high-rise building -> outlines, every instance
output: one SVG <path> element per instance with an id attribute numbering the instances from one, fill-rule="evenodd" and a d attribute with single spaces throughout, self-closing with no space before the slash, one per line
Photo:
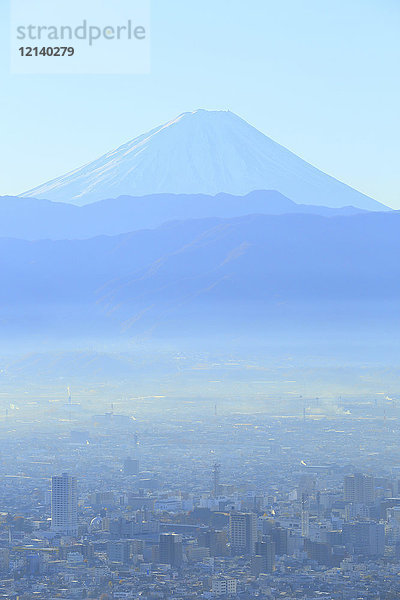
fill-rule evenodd
<path id="1" fill-rule="evenodd" d="M 52 530 L 57 533 L 73 536 L 77 534 L 78 525 L 77 512 L 77 478 L 64 473 L 60 476 L 52 476 L 52 483 L 51 510 L 51 516 Z"/>
<path id="2" fill-rule="evenodd" d="M 4 547 L 5 548 L 0 548 L 0 573 L 7 573 L 9 569 L 9 549 Z"/>
<path id="3" fill-rule="evenodd" d="M 314 540 L 306 539 L 305 541 L 304 548 L 307 553 L 309 558 L 314 561 L 321 565 L 330 566 L 334 566 L 334 558 L 332 552 L 332 548 L 329 544 L 320 542 Z"/>
<path id="4" fill-rule="evenodd" d="M 213 466 L 213 494 L 215 498 L 219 495 L 220 477 L 220 466 L 216 461 Z"/>
<path id="5" fill-rule="evenodd" d="M 124 461 L 123 466 L 123 471 L 124 475 L 128 476 L 135 475 L 139 474 L 139 461 L 136 459 L 132 459 L 131 457 L 127 457 Z"/>
<path id="6" fill-rule="evenodd" d="M 272 573 L 275 569 L 275 545 L 270 536 L 263 536 L 263 541 L 257 541 L 255 544 L 255 554 L 252 559 L 252 568 L 253 574 L 258 576 L 261 573 Z"/>
<path id="7" fill-rule="evenodd" d="M 255 544 L 257 537 L 257 517 L 255 513 L 231 512 L 229 518 L 229 540 L 232 555 L 249 554 L 254 554 Z"/>
<path id="8" fill-rule="evenodd" d="M 287 554 L 288 550 L 288 530 L 282 527 L 274 527 L 271 532 L 271 536 L 275 544 L 275 550 L 276 554 L 280 556 Z"/>
<path id="9" fill-rule="evenodd" d="M 107 542 L 107 553 L 109 560 L 113 562 L 124 563 L 124 564 L 128 563 L 130 556 L 130 547 L 131 543 L 127 540 L 111 540 Z"/>
<path id="10" fill-rule="evenodd" d="M 343 523 L 343 541 L 350 553 L 355 554 L 375 556 L 383 556 L 385 549 L 385 528 L 384 524 L 370 521 L 371 522 L 365 522 Z"/>
<path id="11" fill-rule="evenodd" d="M 199 546 L 209 548 L 210 552 L 210 556 L 214 557 L 217 556 L 222 556 L 227 554 L 227 536 L 225 531 L 221 530 L 208 529 L 208 530 L 200 532 L 198 536 L 198 542 Z"/>
<path id="12" fill-rule="evenodd" d="M 182 562 L 182 537 L 178 534 L 160 534 L 159 556 L 159 560 L 161 564 L 168 564 L 172 566 L 180 566 Z"/>
<path id="13" fill-rule="evenodd" d="M 307 494 L 303 493 L 301 501 L 301 523 L 302 537 L 308 538 L 309 534 L 309 499 Z"/>
<path id="14" fill-rule="evenodd" d="M 374 490 L 374 480 L 373 476 L 367 475 L 360 473 L 356 473 L 352 475 L 345 476 L 344 481 L 344 497 L 345 501 L 363 503 L 367 504 L 373 502 L 375 497 Z"/>

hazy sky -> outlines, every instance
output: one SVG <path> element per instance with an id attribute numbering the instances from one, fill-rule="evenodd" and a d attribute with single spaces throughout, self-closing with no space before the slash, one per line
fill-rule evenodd
<path id="1" fill-rule="evenodd" d="M 203 0 L 152 0 L 152 69 L 150 75 L 105 76 L 29 76 L 8 74 L 8 0 L 1 0 L 0 105 L 0 194 L 16 194 L 81 165 L 142 132 L 183 112 L 200 108 L 229 108 L 271 137 L 314 165 L 384 203 L 400 208 L 399 142 L 400 136 L 400 41 L 400 4 L 398 0 Z"/>

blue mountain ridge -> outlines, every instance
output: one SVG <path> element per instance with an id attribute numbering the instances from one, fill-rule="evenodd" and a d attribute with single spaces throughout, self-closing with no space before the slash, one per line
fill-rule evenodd
<path id="1" fill-rule="evenodd" d="M 216 196 L 160 194 L 142 197 L 123 196 L 104 200 L 82 206 L 32 198 L 25 198 L 6 196 L 0 197 L 0 237 L 4 236 L 30 240 L 43 239 L 83 239 L 101 235 L 115 235 L 141 229 L 158 227 L 166 221 L 213 217 L 229 218 L 253 214 L 288 214 L 293 213 L 316 214 L 328 216 L 355 214 L 364 211 L 353 207 L 334 208 L 297 204 L 275 190 L 253 191 L 245 196 L 234 196 L 227 194 L 220 194 Z"/>
<path id="2" fill-rule="evenodd" d="M 371 309 L 374 316 L 397 323 L 400 295 L 399 236 L 400 214 L 394 211 L 389 213 L 366 213 L 328 217 L 314 214 L 250 215 L 227 219 L 209 218 L 170 222 L 156 228 L 114 236 L 100 236 L 84 240 L 34 241 L 0 238 L 0 303 L 3 327 L 10 328 L 23 326 L 28 331 L 38 327 L 49 328 L 54 336 L 73 329 L 81 333 L 90 326 L 100 337 L 104 330 L 131 333 L 157 328 L 183 331 L 187 325 L 215 332 L 229 327 L 232 331 L 251 322 L 260 329 L 267 322 L 284 322 L 290 315 L 301 321 L 304 315 L 312 323 L 321 313 L 334 325 L 341 314 L 355 321 Z"/>

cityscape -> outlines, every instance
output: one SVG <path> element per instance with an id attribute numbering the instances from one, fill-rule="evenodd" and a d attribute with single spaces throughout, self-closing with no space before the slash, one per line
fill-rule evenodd
<path id="1" fill-rule="evenodd" d="M 0 9 L 0 600 L 400 600 L 400 197 L 399 193 L 400 7 L 399 0 L 217 0 L 3 0 Z"/>
<path id="2" fill-rule="evenodd" d="M 307 407 L 301 416 L 242 413 L 229 409 L 219 414 L 217 404 L 207 417 L 197 409 L 175 410 L 169 417 L 156 414 L 135 416 L 111 410 L 78 419 L 69 412 L 68 403 L 59 409 L 65 418 L 55 415 L 47 424 L 38 426 L 22 417 L 5 417 L 1 424 L 1 479 L 3 483 L 0 532 L 0 597 L 13 600 L 66 598 L 139 599 L 257 598 L 264 599 L 386 599 L 398 597 L 400 558 L 400 457 L 398 446 L 400 408 L 395 401 L 381 400 L 367 403 L 354 402 L 340 415 L 313 414 Z"/>

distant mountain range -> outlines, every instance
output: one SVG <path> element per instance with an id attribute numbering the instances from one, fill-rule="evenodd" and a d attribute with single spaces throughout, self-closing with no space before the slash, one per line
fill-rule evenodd
<path id="1" fill-rule="evenodd" d="M 396 331 L 400 295 L 399 234 L 400 213 L 372 213 L 325 217 L 313 214 L 254 215 L 225 219 L 211 218 L 172 222 L 152 230 L 144 230 L 117 236 L 102 236 L 84 240 L 34 241 L 0 238 L 0 270 L 1 278 L 0 301 L 2 330 L 12 331 L 16 328 L 35 329 L 58 336 L 75 331 L 82 335 L 89 330 L 100 337 L 105 332 L 137 332 L 161 330 L 174 334 L 183 334 L 186 328 L 216 335 L 222 330 L 239 331 L 251 323 L 259 335 L 269 335 L 268 331 L 291 319 L 299 326 L 314 323 L 322 314 L 333 329 L 342 317 L 355 323 L 373 307 L 374 318 L 389 320 Z"/>
<path id="2" fill-rule="evenodd" d="M 400 234 L 400 213 L 390 209 L 316 169 L 229 112 L 194 111 L 145 134 L 84 167 L 17 197 L 0 197 L 0 342 L 7 348 L 20 337 L 32 344 L 39 339 L 38 349 L 55 339 L 62 350 L 68 339 L 79 346 L 83 339 L 96 340 L 95 347 L 115 342 L 118 349 L 122 340 L 185 336 L 192 342 L 202 337 L 208 344 L 225 336 L 278 346 L 286 338 L 295 346 L 311 339 L 313 330 L 319 341 L 342 328 L 344 340 L 374 333 L 374 344 L 386 337 L 395 337 L 400 323 Z"/>
<path id="3" fill-rule="evenodd" d="M 250 214 L 291 214 L 296 213 L 329 216 L 360 214 L 363 210 L 352 207 L 335 208 L 307 205 L 298 205 L 276 191 L 256 191 L 242 197 L 220 194 L 214 197 L 203 195 L 182 195 L 162 194 L 143 197 L 124 196 L 100 201 L 80 207 L 75 205 L 31 198 L 7 197 L 0 197 L 0 237 L 11 237 L 29 240 L 50 239 L 83 239 L 103 235 L 116 235 L 149 228 L 155 228 L 168 221 L 214 217 L 229 218 L 243 216 Z"/>
<path id="4" fill-rule="evenodd" d="M 386 210 L 385 206 L 320 171 L 263 134 L 239 117 L 229 111 L 211 111 L 200 110 L 189 113 L 184 113 L 175 119 L 140 136 L 84 166 L 26 192 L 21 196 L 84 205 L 100 200 L 129 195 L 139 197 L 157 194 L 199 194 L 215 196 L 221 193 L 243 196 L 256 190 L 274 190 L 298 204 L 325 206 L 337 208 L 351 206 L 366 210 Z"/>

